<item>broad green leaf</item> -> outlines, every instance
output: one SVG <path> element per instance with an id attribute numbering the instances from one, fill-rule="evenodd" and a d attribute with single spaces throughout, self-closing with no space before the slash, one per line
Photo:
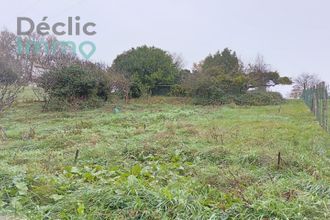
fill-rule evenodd
<path id="1" fill-rule="evenodd" d="M 142 170 L 141 166 L 138 164 L 137 164 L 133 166 L 131 170 L 132 175 L 136 176 L 140 175 L 140 174 Z"/>
<path id="2" fill-rule="evenodd" d="M 78 203 L 77 212 L 79 215 L 83 215 L 85 210 L 85 207 L 83 203 Z"/>

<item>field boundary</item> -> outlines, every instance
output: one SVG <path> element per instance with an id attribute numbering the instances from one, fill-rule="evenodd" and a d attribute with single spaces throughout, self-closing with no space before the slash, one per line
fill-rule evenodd
<path id="1" fill-rule="evenodd" d="M 305 84 L 304 88 L 304 92 L 303 90 L 302 98 L 307 106 L 308 106 L 315 116 L 321 127 L 325 129 L 328 133 L 329 132 L 328 119 L 329 115 L 328 114 L 328 104 L 329 106 L 328 99 L 329 97 L 328 92 L 328 86 L 326 86 L 325 82 L 322 82 L 312 87 L 308 88 L 307 88 Z"/>

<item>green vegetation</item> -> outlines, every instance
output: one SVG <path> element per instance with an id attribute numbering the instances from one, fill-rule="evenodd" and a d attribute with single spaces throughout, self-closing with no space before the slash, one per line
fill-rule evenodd
<path id="1" fill-rule="evenodd" d="M 235 98 L 235 103 L 239 104 L 240 105 L 258 106 L 269 105 L 278 105 L 284 102 L 285 101 L 281 94 L 277 92 L 268 92 L 258 90 L 254 91 L 248 92 Z"/>
<path id="2" fill-rule="evenodd" d="M 299 101 L 290 101 L 281 106 L 241 107 L 230 105 L 221 107 L 203 106 L 194 106 L 186 103 L 185 99 L 152 97 L 147 100 L 134 100 L 129 104 L 118 105 L 115 112 L 113 106 L 109 104 L 98 109 L 75 112 L 55 112 L 41 113 L 42 107 L 40 103 L 19 103 L 0 120 L 0 124 L 5 130 L 6 135 L 0 133 L 0 215 L 12 215 L 25 216 L 32 219 L 245 219 L 330 219 L 330 163 L 329 136 L 318 124 L 305 105 Z M 280 151 L 281 159 L 278 165 L 278 155 Z"/>
<path id="3" fill-rule="evenodd" d="M 268 87 L 280 84 L 290 84 L 292 83 L 290 79 L 286 77 L 280 77 L 278 72 L 271 71 L 261 58 L 258 59 L 255 64 L 251 65 L 251 63 L 247 69 L 237 57 L 236 53 L 226 48 L 221 53 L 217 52 L 216 54 L 207 56 L 204 60 L 197 65 L 193 71 L 193 74 L 189 74 L 181 83 L 191 97 L 194 97 L 194 103 L 199 104 L 227 104 L 229 103 L 254 105 L 254 103 L 261 105 L 278 104 L 282 99 L 281 94 L 267 93 L 267 87 Z M 249 92 L 249 89 L 257 90 L 259 92 Z"/>
<path id="4" fill-rule="evenodd" d="M 165 51 L 161 49 L 153 47 L 142 46 L 142 47 L 133 48 L 117 56 L 117 57 L 113 62 L 111 69 L 122 74 L 126 77 L 132 81 L 131 95 L 134 97 L 140 97 L 142 94 L 147 93 L 157 88 L 157 86 L 162 85 L 175 84 L 179 78 L 180 68 L 171 55 Z"/>
<path id="5" fill-rule="evenodd" d="M 207 105 L 218 105 L 231 103 L 253 105 L 256 99 L 258 105 L 278 104 L 280 99 L 266 92 L 267 87 L 282 84 L 292 84 L 291 80 L 287 77 L 280 76 L 278 72 L 270 70 L 269 66 L 259 57 L 255 63 L 246 65 L 237 57 L 236 52 L 227 48 L 212 55 L 211 54 L 194 66 L 193 70 L 184 69 L 184 62 L 182 57 L 153 46 L 142 46 L 133 48 L 118 55 L 111 64 L 100 63 L 82 60 L 77 56 L 64 48 L 58 48 L 48 57 L 48 48 L 42 43 L 45 39 L 37 34 L 33 38 L 42 46 L 29 48 L 32 55 L 24 53 L 18 57 L 16 53 L 17 44 L 15 34 L 7 31 L 1 31 L 0 39 L 0 112 L 10 107 L 16 99 L 21 87 L 31 84 L 39 86 L 34 92 L 38 97 L 39 101 L 44 101 L 44 110 L 67 110 L 92 108 L 101 106 L 109 99 L 125 99 L 126 103 L 132 98 L 138 98 L 153 95 L 167 95 L 181 97 L 193 97 L 193 103 Z M 266 94 L 256 93 L 249 93 L 250 89 L 259 90 Z M 57 42 L 57 38 L 47 39 L 48 43 Z M 29 40 L 28 36 L 25 40 Z"/>
<path id="6" fill-rule="evenodd" d="M 76 66 L 71 66 L 69 67 L 63 67 L 44 73 L 38 80 L 39 87 L 42 88 L 47 95 L 48 99 L 45 107 L 54 110 L 64 110 L 72 108 L 81 108 L 82 106 L 93 107 L 98 106 L 108 99 L 110 93 L 109 84 L 104 72 L 100 70 L 96 71 L 92 71 L 89 69 Z"/>
<path id="7" fill-rule="evenodd" d="M 159 48 L 144 46 L 132 49 L 119 55 L 111 65 L 83 61 L 71 54 L 58 53 L 53 56 L 17 56 L 13 51 L 15 34 L 1 31 L 1 48 L 0 65 L 0 139 L 0 216 L 14 216 L 32 219 L 330 219 L 330 163 L 329 136 L 318 125 L 304 104 L 298 101 L 290 101 L 284 104 L 281 94 L 266 91 L 267 87 L 283 84 L 290 84 L 291 80 L 270 69 L 259 56 L 255 64 L 245 66 L 233 51 L 225 49 L 207 57 L 194 67 L 193 71 L 183 69 L 182 60 Z M 171 95 L 182 98 L 149 97 L 156 94 Z M 39 77 L 33 75 L 34 66 L 40 68 L 42 73 Z M 23 95 L 18 92 L 29 83 L 37 84 L 34 88 L 25 87 Z M 213 106 L 195 106 L 191 103 L 209 105 Z M 42 110 L 62 110 L 57 112 L 46 112 Z M 101 107 L 93 110 L 89 107 Z"/>

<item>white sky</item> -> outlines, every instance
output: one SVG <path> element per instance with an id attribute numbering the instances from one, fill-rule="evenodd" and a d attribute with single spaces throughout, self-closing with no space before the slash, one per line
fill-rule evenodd
<path id="1" fill-rule="evenodd" d="M 49 24 L 57 22 L 67 22 L 67 16 L 81 16 L 81 22 L 95 22 L 97 34 L 92 37 L 81 36 L 77 37 L 61 36 L 61 40 L 72 40 L 79 43 L 85 40 L 92 40 L 97 46 L 96 52 L 92 59 L 110 64 L 118 54 L 133 47 L 139 46 L 144 44 L 159 47 L 173 53 L 180 54 L 184 59 L 187 68 L 191 68 L 194 62 L 198 62 L 208 55 L 226 47 L 235 50 L 244 63 L 252 62 L 257 54 L 262 54 L 267 62 L 276 70 L 285 75 L 293 77 L 303 72 L 317 73 L 324 81 L 330 82 L 329 54 L 330 44 L 330 1 L 325 0 L 208 0 L 57 0 L 1 0 L 0 26 L 16 33 L 17 17 L 31 17 L 37 25 L 45 15 Z M 280 89 L 285 95 L 288 89 Z"/>

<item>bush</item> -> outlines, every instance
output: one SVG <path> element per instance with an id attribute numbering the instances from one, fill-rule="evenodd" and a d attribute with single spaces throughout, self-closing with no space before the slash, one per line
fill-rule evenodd
<path id="1" fill-rule="evenodd" d="M 183 86 L 179 85 L 173 85 L 171 88 L 170 92 L 170 96 L 180 97 L 184 97 L 187 96 L 187 92 Z"/>
<path id="2" fill-rule="evenodd" d="M 251 91 L 253 92 L 248 92 L 245 94 L 239 96 L 235 98 L 235 103 L 239 105 L 251 105 L 255 106 L 268 105 L 277 105 L 283 103 L 284 100 L 281 94 L 277 92 L 256 91 L 255 91 Z"/>
<path id="3" fill-rule="evenodd" d="M 48 109 L 59 110 L 65 110 L 69 108 L 79 109 L 80 108 L 97 107 L 108 99 L 109 93 L 110 91 L 108 87 L 109 84 L 106 75 L 101 71 L 93 71 L 90 69 L 86 70 L 78 66 L 72 66 L 68 67 L 63 67 L 59 69 L 52 70 L 43 74 L 38 81 L 38 85 L 45 90 L 49 98 L 45 107 Z"/>
<path id="4" fill-rule="evenodd" d="M 238 105 L 258 106 L 269 105 L 276 105 L 280 104 L 284 102 L 284 100 L 281 94 L 277 92 L 273 92 L 257 91 L 249 92 L 242 94 L 233 95 L 233 94 L 224 93 L 221 89 L 217 89 L 210 87 L 211 88 L 201 90 L 204 93 L 194 97 L 193 103 L 199 105 L 221 105 L 225 104 L 234 103 Z"/>
<path id="5" fill-rule="evenodd" d="M 230 94 L 226 94 L 222 89 L 215 89 L 211 87 L 200 91 L 199 91 L 197 95 L 193 98 L 193 102 L 194 104 L 203 105 L 220 105 L 227 104 L 233 102 L 234 98 L 234 96 Z"/>
<path id="6" fill-rule="evenodd" d="M 135 83 L 133 83 L 130 88 L 130 92 L 128 93 L 130 93 L 130 97 L 134 98 L 138 98 L 142 96 L 143 94 L 143 92 L 141 90 L 139 85 Z"/>
<path id="7" fill-rule="evenodd" d="M 117 57 L 113 62 L 111 69 L 114 71 L 121 73 L 125 73 L 126 77 L 132 81 L 133 85 L 131 88 L 131 95 L 133 98 L 142 96 L 150 94 L 150 90 L 157 89 L 157 85 L 171 85 L 177 82 L 178 78 L 180 75 L 180 69 L 173 57 L 167 52 L 161 49 L 153 47 L 143 46 L 141 47 L 134 48 L 117 56 Z"/>

